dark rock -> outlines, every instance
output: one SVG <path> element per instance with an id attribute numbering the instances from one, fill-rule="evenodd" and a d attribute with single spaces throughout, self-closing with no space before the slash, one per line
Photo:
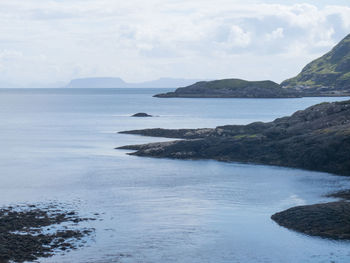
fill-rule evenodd
<path id="1" fill-rule="evenodd" d="M 131 116 L 132 117 L 151 117 L 153 116 L 146 113 L 137 113 Z"/>
<path id="2" fill-rule="evenodd" d="M 344 191 L 340 191 L 326 195 L 326 197 L 340 198 L 344 200 L 350 200 L 350 190 L 342 190 Z"/>
<path id="3" fill-rule="evenodd" d="M 326 238 L 346 240 L 350 240 L 350 202 L 340 201 L 339 202 L 335 202 L 311 205 L 294 207 L 278 213 L 274 214 L 271 218 L 280 225 L 287 228 L 309 235 L 322 237 Z"/>
<path id="4" fill-rule="evenodd" d="M 75 229 L 64 228 L 64 230 L 56 230 L 58 226 L 63 223 L 72 222 L 79 218 L 75 211 L 66 211 L 55 205 L 43 207 L 39 205 L 20 206 L 10 207 L 0 209 L 0 262 L 15 262 L 34 261 L 41 257 L 49 257 L 59 250 L 63 251 L 69 249 L 76 249 L 76 242 L 82 238 L 91 234 L 93 229 Z"/>

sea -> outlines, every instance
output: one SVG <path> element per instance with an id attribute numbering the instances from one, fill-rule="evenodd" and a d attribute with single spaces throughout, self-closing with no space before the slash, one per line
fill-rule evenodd
<path id="1" fill-rule="evenodd" d="M 232 99 L 153 98 L 153 94 L 170 91 L 172 89 L 0 89 L 0 205 L 60 203 L 63 207 L 74 208 L 82 216 L 98 215 L 96 220 L 81 223 L 96 230 L 78 250 L 60 252 L 52 257 L 38 260 L 39 262 L 100 263 L 110 262 L 131 263 L 208 263 L 293 262 L 298 263 L 319 262 L 350 262 L 350 242 L 330 240 L 306 235 L 283 228 L 270 219 L 272 214 L 294 206 L 337 200 L 325 197 L 329 193 L 350 187 L 350 178 L 323 173 L 272 166 L 221 162 L 210 160 L 182 160 L 160 159 L 130 156 L 126 150 L 115 150 L 119 146 L 172 140 L 117 133 L 124 130 L 151 128 L 208 128 L 230 124 L 246 124 L 257 121 L 270 121 L 318 103 L 344 100 L 348 98 Z M 129 116 L 139 112 L 145 112 L 155 117 L 149 118 L 135 118 Z"/>

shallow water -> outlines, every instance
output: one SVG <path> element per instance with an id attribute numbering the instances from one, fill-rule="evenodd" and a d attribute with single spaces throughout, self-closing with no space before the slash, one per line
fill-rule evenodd
<path id="1" fill-rule="evenodd" d="M 348 178 L 321 173 L 276 167 L 238 164 L 212 161 L 190 161 L 144 158 L 126 155 L 126 151 L 114 150 L 116 146 L 165 140 L 157 138 L 117 134 L 121 130 L 156 127 L 171 128 L 187 128 L 210 127 L 228 124 L 244 124 L 254 121 L 269 121 L 323 101 L 345 100 L 345 98 L 261 99 L 164 99 L 152 98 L 152 94 L 159 93 L 158 89 L 78 89 L 74 90 L 54 89 L 48 90 L 38 89 L 18 90 L 0 89 L 0 204 L 4 205 L 28 202 L 43 202 L 58 201 L 77 208 L 83 216 L 98 212 L 101 220 L 85 223 L 96 228 L 95 238 L 89 241 L 87 246 L 75 251 L 39 261 L 42 262 L 160 262 L 198 263 L 212 262 L 350 262 L 350 243 L 334 241 L 306 236 L 280 227 L 269 218 L 272 214 L 295 205 L 308 204 L 332 200 L 322 196 L 327 193 L 350 186 Z M 153 118 L 129 118 L 135 112 L 145 112 L 158 116 Z"/>

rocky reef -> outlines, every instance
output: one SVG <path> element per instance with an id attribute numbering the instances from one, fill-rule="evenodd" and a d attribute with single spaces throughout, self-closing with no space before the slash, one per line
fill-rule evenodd
<path id="1" fill-rule="evenodd" d="M 304 110 L 299 111 L 288 117 L 279 118 L 269 123 L 257 122 L 246 125 L 230 125 L 222 126 L 212 129 L 181 129 L 177 130 L 159 129 L 152 129 L 125 131 L 120 133 L 145 135 L 146 136 L 176 138 L 181 140 L 166 142 L 123 146 L 118 149 L 126 149 L 135 150 L 132 155 L 156 157 L 161 158 L 194 159 L 212 159 L 223 161 L 263 164 L 292 167 L 350 176 L 350 101 L 342 101 L 344 102 L 324 103 L 312 106 Z"/>
<path id="2" fill-rule="evenodd" d="M 130 117 L 153 117 L 153 116 L 146 113 L 141 112 L 139 113 L 134 114 Z"/>
<path id="3" fill-rule="evenodd" d="M 198 82 L 186 87 L 176 89 L 175 92 L 169 92 L 167 93 L 154 95 L 154 97 L 167 98 L 181 97 L 184 98 L 291 98 L 300 97 L 300 95 L 295 91 L 291 89 L 284 89 L 278 84 L 272 81 L 249 81 L 238 79 L 222 79 L 224 80 L 204 81 Z"/>

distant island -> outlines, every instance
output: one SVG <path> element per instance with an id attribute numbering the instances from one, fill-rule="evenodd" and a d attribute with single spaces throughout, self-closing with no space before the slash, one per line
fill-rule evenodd
<path id="1" fill-rule="evenodd" d="M 202 81 L 183 88 L 179 88 L 174 92 L 170 92 L 156 95 L 153 97 L 168 98 L 180 97 L 185 98 L 292 98 L 301 97 L 298 92 L 291 89 L 284 89 L 278 84 L 272 81 L 250 81 L 238 79 L 223 79 L 225 80 L 206 81 Z"/>
<path id="2" fill-rule="evenodd" d="M 172 92 L 157 94 L 153 97 L 166 98 L 286 98 L 318 96 L 350 96 L 350 33 L 329 52 L 320 58 L 313 61 L 306 66 L 298 76 L 284 81 L 280 84 L 270 81 L 250 81 L 238 79 L 229 79 L 210 81 L 202 81 L 185 87 L 179 88 Z"/>

